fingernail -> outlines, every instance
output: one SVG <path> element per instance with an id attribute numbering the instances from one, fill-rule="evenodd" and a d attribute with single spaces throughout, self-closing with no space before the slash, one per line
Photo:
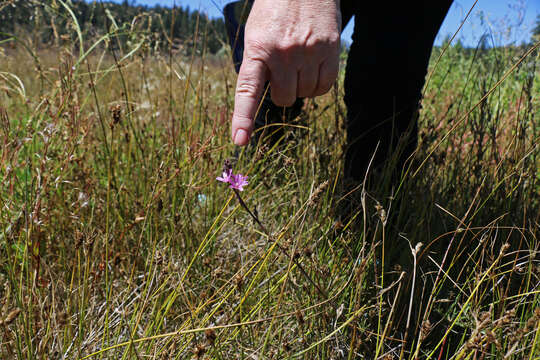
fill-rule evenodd
<path id="1" fill-rule="evenodd" d="M 243 145 L 247 144 L 248 140 L 248 135 L 246 130 L 242 129 L 238 129 L 236 132 L 234 139 L 235 146 L 236 145 Z"/>

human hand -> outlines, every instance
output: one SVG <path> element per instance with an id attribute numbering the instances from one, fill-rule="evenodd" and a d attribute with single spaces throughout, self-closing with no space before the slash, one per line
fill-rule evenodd
<path id="1" fill-rule="evenodd" d="M 339 63 L 341 17 L 339 9 L 339 0 L 255 0 L 246 24 L 243 60 L 239 73 L 236 87 L 234 112 L 232 122 L 232 137 L 235 145 L 247 145 L 253 129 L 253 123 L 266 81 L 270 81 L 272 101 L 279 106 L 291 106 L 298 97 L 314 97 L 328 92 L 337 78 Z"/>

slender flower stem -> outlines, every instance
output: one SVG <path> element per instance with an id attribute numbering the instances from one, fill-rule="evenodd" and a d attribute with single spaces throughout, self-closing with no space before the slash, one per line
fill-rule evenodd
<path id="1" fill-rule="evenodd" d="M 248 207 L 243 200 L 239 192 L 239 190 L 235 189 L 233 189 L 234 192 L 240 204 L 248 213 L 260 227 L 263 231 L 265 234 L 269 236 L 270 234 L 268 231 L 258 218 Z"/>
<path id="2" fill-rule="evenodd" d="M 322 295 L 325 300 L 328 296 L 313 280 L 304 269 L 294 256 L 290 256 L 285 248 L 283 248 L 280 244 L 276 242 L 277 247 L 282 251 L 285 256 L 292 259 L 292 260 L 300 270 L 306 279 L 316 288 L 320 295 Z M 234 192 L 240 204 L 248 213 L 254 220 L 268 237 L 271 238 L 270 234 L 266 228 L 259 219 L 248 207 L 243 200 L 238 189 L 233 189 Z"/>

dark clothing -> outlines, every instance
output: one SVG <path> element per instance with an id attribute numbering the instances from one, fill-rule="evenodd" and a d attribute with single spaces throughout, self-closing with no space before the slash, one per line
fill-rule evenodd
<path id="1" fill-rule="evenodd" d="M 383 165 L 397 149 L 400 153 L 396 165 L 396 171 L 400 171 L 405 161 L 415 149 L 417 144 L 417 116 L 420 97 L 434 40 L 452 2 L 451 0 L 393 1 L 375 2 L 379 5 L 367 5 L 363 2 L 342 0 L 343 28 L 350 17 L 355 16 L 355 26 L 347 63 L 345 79 L 345 103 L 347 107 L 347 148 L 345 154 L 345 174 L 359 180 L 363 178 L 369 161 L 378 143 L 378 149 L 372 166 L 376 168 Z M 398 146 L 400 137 L 403 143 Z"/>
<path id="2" fill-rule="evenodd" d="M 354 15 L 355 25 L 346 68 L 345 83 L 345 103 L 347 107 L 347 146 L 345 150 L 345 175 L 360 181 L 364 177 L 367 165 L 378 144 L 378 148 L 372 168 L 382 167 L 389 158 L 398 151 L 397 161 L 393 164 L 396 172 L 400 172 L 406 160 L 415 150 L 417 142 L 417 119 L 419 103 L 434 40 L 453 0 L 383 1 L 373 3 L 356 0 L 341 0 L 341 6 L 343 29 Z M 255 120 L 255 128 L 259 129 L 268 123 L 276 123 L 296 117 L 300 113 L 303 102 L 299 98 L 292 107 L 286 109 L 273 105 L 268 94 Z M 243 42 L 243 26 L 227 23 L 231 45 Z M 241 60 L 242 49 L 233 47 L 233 56 L 238 70 Z M 225 9 L 226 20 L 233 15 L 233 8 L 229 5 Z M 237 7 L 235 12 L 245 11 L 245 7 Z M 258 139 L 260 132 L 256 132 L 254 138 Z"/>

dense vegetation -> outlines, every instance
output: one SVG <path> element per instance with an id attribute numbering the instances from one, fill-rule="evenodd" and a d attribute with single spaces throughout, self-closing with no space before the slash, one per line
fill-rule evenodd
<path id="1" fill-rule="evenodd" d="M 225 43 L 225 27 L 223 19 L 210 19 L 205 15 L 187 8 L 178 7 L 173 10 L 169 8 L 157 6 L 151 8 L 143 5 L 134 5 L 127 1 L 120 4 L 107 1 L 96 1 L 54 0 L 48 1 L 26 0 L 5 0 L 0 5 L 0 33 L 9 34 L 34 34 L 33 40 L 36 46 L 59 44 L 72 41 L 77 34 L 73 32 L 72 16 L 67 10 L 68 6 L 75 17 L 84 37 L 88 41 L 94 41 L 106 34 L 114 35 L 114 39 L 122 45 L 133 45 L 142 39 L 149 48 L 165 50 L 172 46 L 189 54 L 194 48 L 200 52 L 204 50 L 214 54 L 221 49 Z M 198 39 L 192 36 L 196 33 L 200 35 Z"/>
<path id="2" fill-rule="evenodd" d="M 216 181 L 225 159 L 235 159 L 236 149 L 230 143 L 229 124 L 236 76 L 228 52 L 208 53 L 211 23 L 194 28 L 184 41 L 199 44 L 201 51 L 171 52 L 167 44 L 153 48 L 168 26 L 144 30 L 120 13 L 107 15 L 110 24 L 94 29 L 74 15 L 82 4 L 50 1 L 46 7 L 32 1 L 35 24 L 27 29 L 5 28 L 0 50 L 0 224 L 0 359 L 215 359 L 294 358 L 317 359 L 536 359 L 540 358 L 540 76 L 538 46 L 474 49 L 452 46 L 434 49 L 420 117 L 420 145 L 408 168 L 398 180 L 387 171 L 368 175 L 362 184 L 350 183 L 341 178 L 345 111 L 342 101 L 342 74 L 331 94 L 306 102 L 301 116 L 288 126 L 278 146 L 261 143 L 239 153 L 233 170 L 249 175 L 249 184 L 241 194 L 244 202 L 264 225 L 256 223 L 228 187 Z"/>

